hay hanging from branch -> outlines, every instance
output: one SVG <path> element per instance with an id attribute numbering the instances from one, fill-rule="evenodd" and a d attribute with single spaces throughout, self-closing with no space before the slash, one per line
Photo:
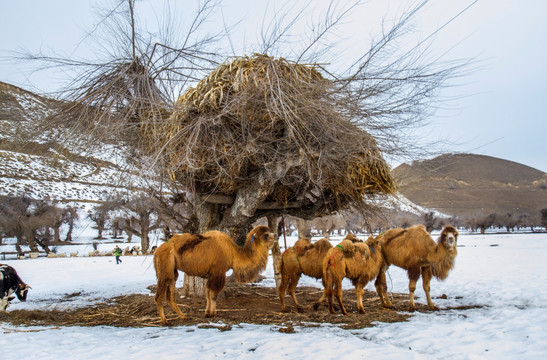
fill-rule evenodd
<path id="1" fill-rule="evenodd" d="M 141 131 L 146 152 L 154 153 L 161 148 L 162 160 L 175 182 L 200 193 L 233 196 L 239 189 L 264 176 L 269 176 L 266 169 L 273 168 L 275 164 L 288 167 L 285 176 L 277 180 L 267 199 L 283 203 L 307 199 L 311 202 L 318 198 L 332 197 L 337 206 L 360 200 L 366 195 L 395 192 L 395 183 L 375 141 L 367 132 L 352 123 L 348 108 L 334 83 L 322 75 L 321 67 L 294 63 L 260 54 L 239 57 L 221 65 L 195 86 L 180 96 L 170 117 L 154 116 L 142 122 Z"/>

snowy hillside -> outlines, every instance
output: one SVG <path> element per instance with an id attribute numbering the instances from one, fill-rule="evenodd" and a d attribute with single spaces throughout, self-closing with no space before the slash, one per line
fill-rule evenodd
<path id="1" fill-rule="evenodd" d="M 140 178 L 127 169 L 122 154 L 122 150 L 111 145 L 106 145 L 99 151 L 90 152 L 66 141 L 62 136 L 36 131 L 37 122 L 52 113 L 48 106 L 54 101 L 4 83 L 0 83 L 0 195 L 11 196 L 24 195 L 39 199 L 73 202 L 82 204 L 103 201 L 113 194 L 126 192 L 128 188 L 141 188 L 147 186 Z"/>
<path id="2" fill-rule="evenodd" d="M 106 144 L 101 150 L 90 153 L 74 144 L 68 143 L 62 139 L 42 134 L 34 137 L 30 136 L 37 120 L 52 114 L 48 107 L 53 100 L 42 97 L 11 85 L 0 82 L 0 196 L 17 196 L 24 195 L 39 199 L 53 200 L 72 203 L 84 208 L 87 204 L 103 201 L 114 194 L 127 192 L 127 188 L 146 188 L 147 184 L 139 176 L 126 169 L 126 164 L 123 158 L 123 149 Z M 378 204 L 386 208 L 397 209 L 416 214 L 423 214 L 429 210 L 413 203 L 403 196 L 399 195 L 382 200 Z"/>

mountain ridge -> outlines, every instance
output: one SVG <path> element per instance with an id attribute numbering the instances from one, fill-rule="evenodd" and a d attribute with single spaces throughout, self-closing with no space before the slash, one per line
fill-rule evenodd
<path id="1" fill-rule="evenodd" d="M 466 216 L 476 213 L 490 213 L 535 214 L 547 206 L 547 174 L 539 170 L 526 165 L 507 160 L 484 155 L 458 153 L 454 154 L 450 153 L 441 155 L 431 159 L 420 161 L 415 161 L 410 164 L 401 164 L 392 171 L 398 183 L 400 193 L 416 204 L 448 214 L 459 216 Z"/>

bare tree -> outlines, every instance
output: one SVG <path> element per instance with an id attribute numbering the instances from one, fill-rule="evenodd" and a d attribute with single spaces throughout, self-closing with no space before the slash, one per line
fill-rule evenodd
<path id="1" fill-rule="evenodd" d="M 64 210 L 64 215 L 63 217 L 64 221 L 68 226 L 67 235 L 66 233 L 65 241 L 70 242 L 72 241 L 72 234 L 74 229 L 75 221 L 79 220 L 79 215 L 77 209 L 71 206 L 66 206 Z"/>
<path id="2" fill-rule="evenodd" d="M 22 253 L 22 249 L 21 246 L 28 244 L 32 252 L 38 250 L 33 238 L 28 239 L 29 231 L 27 220 L 31 215 L 31 207 L 33 202 L 31 198 L 22 196 L 22 197 L 1 197 L 0 209 L 2 226 L 5 232 L 17 238 L 16 247 L 18 253 Z"/>
<path id="3" fill-rule="evenodd" d="M 541 217 L 540 222 L 541 226 L 545 228 L 546 232 L 547 230 L 547 208 L 543 208 L 541 211 Z"/>
<path id="4" fill-rule="evenodd" d="M 122 205 L 122 201 L 118 199 L 108 200 L 94 207 L 94 209 L 88 214 L 88 218 L 95 223 L 94 227 L 98 233 L 96 239 L 104 239 L 103 233 L 107 228 L 110 217 L 113 210 L 117 209 Z"/>
<path id="5" fill-rule="evenodd" d="M 272 57 L 266 53 L 282 52 L 281 44 L 289 42 L 292 22 L 285 26 L 276 22 L 265 36 L 261 54 L 219 59 L 216 52 L 205 50 L 217 39 L 216 35 L 193 38 L 197 29 L 216 6 L 215 1 L 203 1 L 184 41 L 176 46 L 162 43 L 138 27 L 133 0 L 115 2 L 115 11 L 109 12 L 104 23 L 113 24 L 107 40 L 116 50 L 106 62 L 94 63 L 39 57 L 59 65 L 72 65 L 83 69 L 70 87 L 57 123 L 48 118 L 47 127 L 62 126 L 66 133 L 81 134 L 83 140 L 97 144 L 120 140 L 127 148 L 143 176 L 152 173 L 169 183 L 176 193 L 185 192 L 186 229 L 195 232 L 219 229 L 227 232 L 240 242 L 252 224 L 260 218 L 289 214 L 307 220 L 351 207 L 367 215 L 375 206 L 368 201 L 376 195 L 394 193 L 395 184 L 382 154 L 404 155 L 420 149 L 409 142 L 404 130 L 419 127 L 431 112 L 440 88 L 461 72 L 463 64 L 428 60 L 426 42 L 422 41 L 402 53 L 397 52 L 399 42 L 426 1 L 407 12 L 378 38 L 344 71 L 321 59 L 328 52 L 320 46 L 326 35 L 334 32 L 352 6 L 329 12 L 297 55 Z M 181 89 L 185 90 L 180 97 L 172 95 Z"/>
<path id="6" fill-rule="evenodd" d="M 3 197 L 0 203 L 0 223 L 3 232 L 15 236 L 17 240 L 16 247 L 18 253 L 22 253 L 21 245 L 28 245 L 31 251 L 35 252 L 39 251 L 38 245 L 42 247 L 46 253 L 50 252 L 49 244 L 53 238 L 50 229 L 55 227 L 57 217 L 59 212 L 57 207 L 46 201 L 33 199 L 25 196 L 16 196 L 14 197 Z"/>
<path id="7" fill-rule="evenodd" d="M 123 232 L 123 230 L 127 228 L 126 222 L 127 224 L 127 222 L 125 218 L 121 216 L 117 216 L 113 218 L 112 223 L 112 238 L 115 239 L 120 239 Z"/>
<path id="8" fill-rule="evenodd" d="M 433 212 L 431 211 L 422 214 L 422 219 L 423 223 L 426 228 L 427 231 L 430 232 L 434 230 L 442 228 L 443 225 L 445 220 Z"/>
<path id="9" fill-rule="evenodd" d="M 143 252 L 147 252 L 150 247 L 150 232 L 161 227 L 162 225 L 161 221 L 157 215 L 157 205 L 152 198 L 151 198 L 146 195 L 142 194 L 130 200 L 123 205 L 123 208 L 127 214 L 126 217 L 129 221 L 125 221 L 125 231 L 141 237 L 141 248 Z"/>
<path id="10" fill-rule="evenodd" d="M 507 213 L 503 216 L 499 216 L 499 220 L 503 227 L 505 227 L 507 232 L 515 231 L 514 230 L 514 229 L 517 224 L 517 218 L 511 213 Z"/>

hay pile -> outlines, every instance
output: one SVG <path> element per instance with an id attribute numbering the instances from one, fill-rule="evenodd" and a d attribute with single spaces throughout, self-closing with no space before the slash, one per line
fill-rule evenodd
<path id="1" fill-rule="evenodd" d="M 324 77 L 319 67 L 294 63 L 260 54 L 255 54 L 224 63 L 178 99 L 173 113 L 166 119 L 163 115 L 143 123 L 141 130 L 145 143 L 145 150 L 152 154 L 161 151 L 161 158 L 174 181 L 203 194 L 218 194 L 232 196 L 242 187 L 256 180 L 260 176 L 269 176 L 265 171 L 274 164 L 290 167 L 285 176 L 275 183 L 267 200 L 283 204 L 304 199 L 311 202 L 320 197 L 338 206 L 363 199 L 363 195 L 395 192 L 395 183 L 374 139 L 366 132 L 351 122 L 348 108 L 334 82 Z"/>

